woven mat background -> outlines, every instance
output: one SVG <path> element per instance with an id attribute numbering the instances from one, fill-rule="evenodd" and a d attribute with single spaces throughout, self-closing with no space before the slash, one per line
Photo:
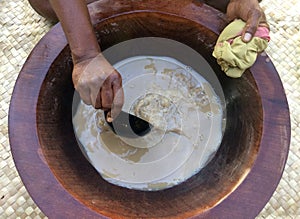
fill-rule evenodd
<path id="1" fill-rule="evenodd" d="M 15 81 L 20 70 L 31 50 L 43 35 L 51 28 L 51 24 L 34 12 L 27 0 L 16 0 L 12 1 L 4 0 L 0 0 L 0 22 L 1 26 L 0 33 L 0 218 L 36 218 L 46 218 L 30 197 L 21 181 L 14 164 L 10 150 L 8 135 L 8 113 L 10 100 Z M 291 114 L 292 134 L 289 156 L 282 179 L 278 187 L 273 196 L 257 218 L 300 218 L 300 151 L 299 147 L 300 143 L 300 28 L 300 0 L 280 1 L 282 0 L 264 0 L 261 4 L 266 13 L 272 32 L 270 44 L 267 51 L 276 67 L 284 84 L 289 104 Z"/>

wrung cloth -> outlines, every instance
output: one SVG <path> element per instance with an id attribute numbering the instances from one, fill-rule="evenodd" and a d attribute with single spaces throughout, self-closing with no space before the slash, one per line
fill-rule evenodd
<path id="1" fill-rule="evenodd" d="M 221 67 L 227 76 L 235 78 L 241 77 L 245 70 L 252 66 L 256 60 L 257 54 L 261 52 L 266 49 L 268 44 L 269 38 L 269 30 L 265 27 L 258 27 L 258 30 L 250 42 L 246 43 L 242 41 L 242 36 L 241 38 L 242 31 L 246 23 L 239 19 L 237 19 L 229 24 L 221 33 L 214 48 L 213 55 L 217 60 L 217 62 Z"/>

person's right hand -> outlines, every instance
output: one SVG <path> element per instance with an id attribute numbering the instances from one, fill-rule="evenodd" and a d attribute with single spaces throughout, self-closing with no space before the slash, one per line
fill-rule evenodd
<path id="1" fill-rule="evenodd" d="M 114 119 L 120 112 L 124 102 L 124 95 L 122 87 L 122 79 L 120 73 L 114 69 L 101 53 L 93 58 L 86 59 L 75 64 L 73 70 L 72 77 L 75 89 L 77 90 L 81 98 L 86 104 L 91 105 L 97 109 L 101 109 L 106 111 L 110 111 L 108 120 Z"/>

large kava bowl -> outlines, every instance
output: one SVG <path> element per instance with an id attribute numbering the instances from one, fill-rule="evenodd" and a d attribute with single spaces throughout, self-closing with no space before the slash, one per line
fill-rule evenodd
<path id="1" fill-rule="evenodd" d="M 155 218 L 170 217 L 185 218 L 194 216 L 212 218 L 252 218 L 257 215 L 271 196 L 280 179 L 287 156 L 290 136 L 290 128 L 289 113 L 286 98 L 278 75 L 267 55 L 260 55 L 254 66 L 239 79 L 232 79 L 225 76 L 211 54 L 219 33 L 226 25 L 223 13 L 195 1 L 133 1 L 127 0 L 108 3 L 101 1 L 90 4 L 90 11 L 97 35 L 103 50 L 126 40 L 142 37 L 160 37 L 175 40 L 192 48 L 202 55 L 214 70 L 223 90 L 226 104 L 226 128 L 221 145 L 216 155 L 203 170 L 182 184 L 166 190 L 155 192 L 146 192 L 131 190 L 115 186 L 105 182 L 84 157 L 77 144 L 72 127 L 72 101 L 74 90 L 71 77 L 72 67 L 70 52 L 60 25 L 56 25 L 39 43 L 31 53 L 20 74 L 15 87 L 10 107 L 9 122 L 9 136 L 14 159 L 18 170 L 25 185 L 34 200 L 46 215 L 52 218 L 95 218 L 100 217 L 123 218 L 141 218 L 148 217 Z"/>

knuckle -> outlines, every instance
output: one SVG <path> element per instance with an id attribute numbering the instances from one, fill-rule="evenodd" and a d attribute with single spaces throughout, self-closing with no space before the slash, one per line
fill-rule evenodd
<path id="1" fill-rule="evenodd" d="M 247 32 L 253 35 L 256 31 L 257 27 L 253 25 L 249 25 L 249 26 L 246 31 Z"/>
<path id="2" fill-rule="evenodd" d="M 248 16 L 255 20 L 259 20 L 263 13 L 261 9 L 257 8 L 254 8 L 249 11 L 249 15 Z"/>
<path id="3" fill-rule="evenodd" d="M 112 85 L 119 89 L 122 87 L 122 80 L 121 80 L 118 78 L 116 78 L 116 79 L 112 81 Z"/>
<path id="4" fill-rule="evenodd" d="M 121 79 L 121 75 L 116 71 L 114 71 L 111 75 L 111 77 L 115 80 L 120 80 Z"/>
<path id="5" fill-rule="evenodd" d="M 121 108 L 123 105 L 123 101 L 121 100 L 114 100 L 113 105 L 114 108 Z"/>
<path id="6" fill-rule="evenodd" d="M 93 80 L 88 81 L 89 86 L 93 87 L 93 88 L 97 87 L 95 88 L 99 87 L 100 88 L 103 84 L 103 82 L 98 80 L 93 79 Z M 98 90 L 97 88 L 96 90 Z"/>
<path id="7" fill-rule="evenodd" d="M 103 94 L 106 98 L 106 99 L 111 100 L 113 95 L 111 91 L 108 89 L 104 89 L 106 90 L 102 90 Z"/>
<path id="8" fill-rule="evenodd" d="M 81 80 L 80 80 L 76 82 L 78 83 L 75 85 L 75 89 L 79 91 L 87 92 L 88 88 L 87 82 L 86 84 L 85 81 Z"/>

